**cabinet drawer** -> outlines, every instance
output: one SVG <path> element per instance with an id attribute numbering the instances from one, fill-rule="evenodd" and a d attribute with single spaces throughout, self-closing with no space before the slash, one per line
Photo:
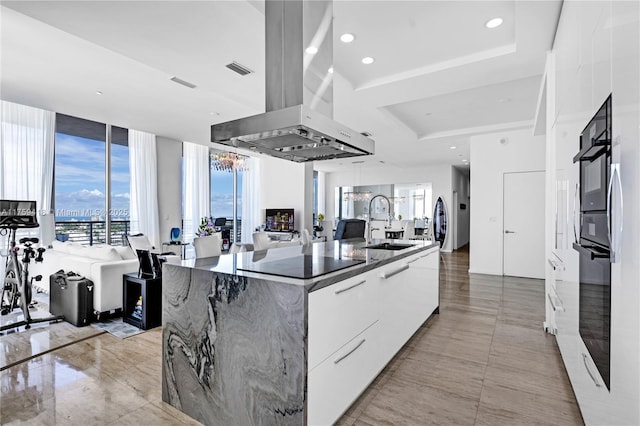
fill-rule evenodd
<path id="1" fill-rule="evenodd" d="M 312 369 L 337 350 L 377 320 L 378 304 L 378 286 L 377 277 L 369 272 L 356 276 L 335 284 L 310 293 L 308 299 L 308 368 Z"/>
<path id="2" fill-rule="evenodd" d="M 421 252 L 415 255 L 406 258 L 405 263 L 410 264 L 413 268 L 426 269 L 438 269 L 439 255 L 439 248 L 436 247 L 425 252 Z"/>
<path id="3" fill-rule="evenodd" d="M 349 407 L 374 379 L 382 368 L 378 353 L 378 323 L 376 322 L 333 354 L 308 374 L 308 425 L 312 426 L 333 424 Z"/>

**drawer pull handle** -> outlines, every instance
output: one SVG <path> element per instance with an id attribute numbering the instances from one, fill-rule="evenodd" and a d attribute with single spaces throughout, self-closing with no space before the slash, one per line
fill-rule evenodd
<path id="1" fill-rule="evenodd" d="M 425 254 L 407 262 L 407 264 L 413 263 L 414 262 L 418 260 L 429 256 L 436 252 L 431 252 L 426 254 Z"/>
<path id="2" fill-rule="evenodd" d="M 601 387 L 601 385 L 599 381 L 597 380 L 595 376 L 591 371 L 588 364 L 587 355 L 583 353 L 583 361 L 586 369 L 589 375 L 597 387 Z"/>
<path id="3" fill-rule="evenodd" d="M 364 280 L 357 283 L 345 288 L 337 290 L 335 292 L 336 295 L 347 291 L 363 284 L 366 283 L 366 280 Z"/>
<path id="4" fill-rule="evenodd" d="M 334 364 L 337 364 L 349 356 L 353 353 L 361 346 L 362 346 L 366 339 L 362 339 L 355 347 L 345 354 L 334 360 Z"/>
<path id="5" fill-rule="evenodd" d="M 552 297 L 551 294 L 547 294 L 548 298 L 549 301 L 553 310 L 553 311 L 557 311 L 557 309 L 556 305 L 555 305 Z"/>
<path id="6" fill-rule="evenodd" d="M 409 269 L 409 265 L 407 263 L 399 268 L 393 271 L 389 272 L 383 272 L 380 276 L 381 278 L 386 279 L 391 277 L 399 273 L 408 269 Z"/>

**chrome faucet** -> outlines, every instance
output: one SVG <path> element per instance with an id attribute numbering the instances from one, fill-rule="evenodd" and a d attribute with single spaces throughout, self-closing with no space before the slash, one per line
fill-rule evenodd
<path id="1" fill-rule="evenodd" d="M 369 203 L 368 212 L 368 221 L 367 226 L 368 230 L 367 237 L 367 242 L 371 242 L 372 238 L 372 232 L 373 230 L 371 226 L 372 216 L 371 208 L 374 200 L 379 197 L 383 198 L 386 200 L 389 207 L 389 216 L 387 220 L 390 225 L 393 214 L 392 209 L 393 207 L 388 197 L 382 194 L 378 194 L 371 198 Z"/>

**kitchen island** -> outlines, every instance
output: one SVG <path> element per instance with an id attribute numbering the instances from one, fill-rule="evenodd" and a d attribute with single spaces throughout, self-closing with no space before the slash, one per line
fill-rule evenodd
<path id="1" fill-rule="evenodd" d="M 329 424 L 336 421 L 428 317 L 438 310 L 439 246 L 429 241 L 389 241 L 396 246 L 375 249 L 361 240 L 343 240 L 185 261 L 180 264 L 165 264 L 163 268 L 163 400 L 203 423 L 210 425 L 288 424 L 301 425 Z"/>

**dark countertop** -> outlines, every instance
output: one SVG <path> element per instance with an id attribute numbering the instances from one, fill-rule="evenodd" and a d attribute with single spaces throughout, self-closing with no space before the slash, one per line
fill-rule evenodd
<path id="1" fill-rule="evenodd" d="M 294 246 L 234 254 L 227 254 L 217 257 L 183 260 L 180 266 L 230 275 L 250 277 L 296 285 L 304 286 L 308 291 L 313 291 L 414 254 L 438 246 L 438 242 L 418 240 L 374 240 L 368 244 L 362 239 L 351 239 L 310 244 L 306 246 Z M 303 256 L 315 265 L 326 263 L 328 259 L 349 264 L 358 262 L 358 264 L 311 278 L 294 278 L 258 272 L 250 272 L 241 269 L 256 269 L 267 264 L 274 265 L 286 265 L 286 260 L 290 259 L 292 263 L 300 260 Z M 413 247 L 399 250 L 369 249 L 365 247 L 384 242 L 390 242 L 408 244 L 413 244 Z"/>

